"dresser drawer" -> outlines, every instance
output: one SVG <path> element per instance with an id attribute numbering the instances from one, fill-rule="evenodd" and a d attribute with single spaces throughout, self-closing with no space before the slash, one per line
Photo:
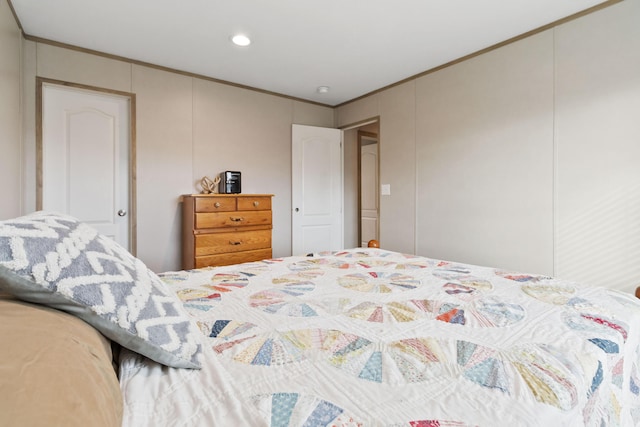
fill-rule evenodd
<path id="1" fill-rule="evenodd" d="M 246 262 L 259 261 L 264 259 L 268 259 L 272 257 L 272 252 L 271 247 L 267 249 L 263 249 L 251 251 L 247 251 L 224 254 L 195 257 L 195 268 L 200 268 L 210 266 L 219 266 L 244 263 Z"/>
<path id="2" fill-rule="evenodd" d="M 196 213 L 195 216 L 195 229 L 204 229 L 224 227 L 237 227 L 248 226 L 271 225 L 271 211 L 242 211 L 238 212 L 228 212 Z"/>
<path id="3" fill-rule="evenodd" d="M 182 196 L 182 269 L 189 269 L 248 262 L 272 258 L 272 194 L 193 194 Z"/>
<path id="4" fill-rule="evenodd" d="M 211 212 L 236 211 L 236 198 L 232 197 L 195 197 L 195 212 Z"/>
<path id="5" fill-rule="evenodd" d="M 271 248 L 271 229 L 267 230 L 249 231 L 224 233 L 201 234 L 195 236 L 195 257 L 225 253 L 238 252 L 250 250 L 265 249 Z"/>
<path id="6" fill-rule="evenodd" d="M 271 197 L 252 196 L 248 197 L 239 197 L 237 200 L 237 209 L 242 211 L 261 210 L 271 210 Z"/>

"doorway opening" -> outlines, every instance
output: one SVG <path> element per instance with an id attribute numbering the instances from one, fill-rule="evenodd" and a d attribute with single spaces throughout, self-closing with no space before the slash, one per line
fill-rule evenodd
<path id="1" fill-rule="evenodd" d="M 379 167 L 380 163 L 379 136 L 379 118 L 373 118 L 343 128 L 345 145 L 344 156 L 345 182 L 345 212 L 345 246 L 350 247 L 366 247 L 369 240 L 379 240 L 380 232 L 380 222 Z"/>
<path id="2" fill-rule="evenodd" d="M 370 240 L 379 240 L 379 158 L 378 133 L 358 129 L 357 134 L 359 159 L 358 166 L 359 171 L 358 175 L 359 181 L 358 185 L 359 193 L 358 199 L 359 205 L 359 221 L 358 240 L 361 247 L 366 247 Z"/>

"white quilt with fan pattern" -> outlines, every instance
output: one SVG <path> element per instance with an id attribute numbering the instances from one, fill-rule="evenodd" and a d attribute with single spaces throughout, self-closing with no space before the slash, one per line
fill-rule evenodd
<path id="1" fill-rule="evenodd" d="M 355 249 L 206 269 L 165 273 L 160 276 L 178 295 L 202 331 L 206 356 L 201 370 L 167 368 L 128 351 L 122 356 L 120 377 L 125 400 L 125 427 L 160 426 L 549 426 L 632 426 L 640 424 L 640 302 L 630 295 L 603 288 L 591 288 L 543 276 L 523 274 L 372 249 Z"/>

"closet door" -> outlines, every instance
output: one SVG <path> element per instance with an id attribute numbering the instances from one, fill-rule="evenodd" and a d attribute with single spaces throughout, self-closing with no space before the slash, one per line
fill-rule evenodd
<path id="1" fill-rule="evenodd" d="M 39 209 L 69 214 L 95 227 L 99 232 L 112 238 L 131 251 L 130 195 L 131 183 L 130 99 L 123 96 L 44 82 L 41 89 L 42 98 L 41 111 L 41 138 L 38 170 L 40 174 L 37 205 Z"/>

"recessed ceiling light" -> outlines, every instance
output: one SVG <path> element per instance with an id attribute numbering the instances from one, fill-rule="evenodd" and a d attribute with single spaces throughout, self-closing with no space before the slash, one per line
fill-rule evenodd
<path id="1" fill-rule="evenodd" d="M 317 92 L 321 94 L 323 94 L 328 93 L 330 88 L 327 86 L 320 86 L 317 88 Z"/>
<path id="2" fill-rule="evenodd" d="M 240 34 L 238 34 L 231 37 L 231 40 L 235 45 L 240 46 L 248 46 L 251 42 L 251 40 L 246 35 Z"/>

